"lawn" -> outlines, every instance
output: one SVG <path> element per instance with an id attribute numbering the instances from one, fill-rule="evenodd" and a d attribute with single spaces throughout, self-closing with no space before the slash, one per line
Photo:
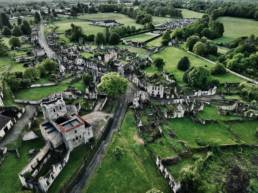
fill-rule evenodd
<path id="1" fill-rule="evenodd" d="M 202 112 L 198 113 L 197 117 L 205 120 L 215 120 L 220 121 L 233 120 L 237 120 L 241 119 L 240 117 L 227 115 L 225 116 L 220 114 L 217 107 L 212 105 L 206 105 L 204 108 L 204 110 Z"/>
<path id="2" fill-rule="evenodd" d="M 119 45 L 120 48 L 125 48 L 129 50 L 131 52 L 135 53 L 140 57 L 144 57 L 144 58 L 148 56 L 148 51 L 145 49 L 131 46 L 123 45 Z"/>
<path id="3" fill-rule="evenodd" d="M 57 28 L 56 32 L 59 33 L 63 33 L 67 30 L 71 28 L 71 24 L 73 23 L 75 25 L 81 26 L 85 34 L 89 35 L 90 34 L 95 34 L 99 32 L 104 32 L 105 28 L 103 27 L 95 26 L 90 24 L 90 22 L 83 21 L 76 19 L 62 19 L 58 21 L 56 21 L 50 24 L 56 26 Z"/>
<path id="4" fill-rule="evenodd" d="M 203 13 L 198 12 L 187 9 L 180 9 L 182 12 L 183 18 L 201 18 L 203 15 Z"/>
<path id="5" fill-rule="evenodd" d="M 24 89 L 16 93 L 15 94 L 15 95 L 17 99 L 28 100 L 40 100 L 43 98 L 47 97 L 52 94 L 64 91 L 65 90 L 70 86 L 72 86 L 82 91 L 84 90 L 84 86 L 82 81 L 81 81 L 74 83 L 70 83 L 68 80 L 64 81 L 55 86 L 46 87 L 38 88 L 32 88 Z"/>
<path id="6" fill-rule="evenodd" d="M 221 124 L 214 123 L 210 124 L 202 125 L 201 124 L 192 122 L 191 119 L 187 118 L 184 118 L 180 119 L 174 119 L 168 122 L 163 126 L 164 130 L 165 131 L 170 129 L 176 133 L 177 139 L 184 141 L 189 146 L 194 148 L 200 146 L 197 144 L 198 140 L 204 141 L 205 143 L 222 145 L 227 144 L 236 144 L 236 140 L 233 134 L 229 131 L 225 125 Z"/>
<path id="7" fill-rule="evenodd" d="M 85 58 L 89 58 L 93 56 L 93 54 L 89 52 L 83 52 L 82 51 L 81 56 Z"/>
<path id="8" fill-rule="evenodd" d="M 20 181 L 18 177 L 18 173 L 22 170 L 24 166 L 26 166 L 29 161 L 31 158 L 28 154 L 29 150 L 34 149 L 39 150 L 44 144 L 43 140 L 39 139 L 35 140 L 37 141 L 23 142 L 18 147 L 21 158 L 17 158 L 14 152 L 12 153 L 8 153 L 7 156 L 4 161 L 0 167 L 0 183 L 1 181 L 0 192 L 3 193 L 19 193 L 22 187 Z"/>
<path id="9" fill-rule="evenodd" d="M 95 14 L 85 14 L 81 16 L 77 17 L 80 19 L 101 20 L 108 19 L 115 20 L 119 23 L 124 24 L 126 26 L 136 26 L 134 27 L 139 28 L 144 27 L 140 24 L 137 24 L 134 19 L 128 17 L 128 16 L 118 13 L 97 13 Z"/>
<path id="10" fill-rule="evenodd" d="M 160 37 L 155 39 L 147 43 L 147 46 L 152 47 L 160 47 L 162 44 L 162 36 Z"/>
<path id="11" fill-rule="evenodd" d="M 221 17 L 217 20 L 224 24 L 225 31 L 223 37 L 216 40 L 214 41 L 224 43 L 243 36 L 250 36 L 251 34 L 258 35 L 258 21 L 253 20 L 249 19 L 240 18 L 228 17 Z"/>
<path id="12" fill-rule="evenodd" d="M 131 36 L 124 38 L 124 40 L 136 42 L 144 42 L 154 37 L 155 37 L 155 35 L 151 33 L 143 33 L 145 34 L 140 34 L 132 36 Z"/>
<path id="13" fill-rule="evenodd" d="M 167 185 L 155 167 L 154 161 L 150 156 L 137 134 L 137 130 L 135 126 L 135 122 L 133 112 L 129 111 L 126 115 L 124 120 L 120 131 L 114 135 L 111 143 L 108 148 L 107 152 L 100 166 L 97 170 L 95 176 L 92 177 L 88 185 L 84 188 L 83 193 L 122 193 L 124 192 L 129 193 L 143 193 L 150 189 L 154 187 L 160 189 L 162 192 L 167 193 L 169 192 Z M 119 159 L 117 159 L 113 152 L 119 146 L 122 150 L 122 157 Z"/>
<path id="14" fill-rule="evenodd" d="M 22 64 L 19 64 L 14 61 L 9 57 L 0 57 L 0 75 L 7 72 L 23 72 L 25 69 Z"/>
<path id="15" fill-rule="evenodd" d="M 202 66 L 209 70 L 215 65 L 209 62 L 191 54 L 181 49 L 173 47 L 168 47 L 166 48 L 160 52 L 153 55 L 152 58 L 154 59 L 158 57 L 160 57 L 164 59 L 165 63 L 164 70 L 175 75 L 175 77 L 179 83 L 182 83 L 182 79 L 184 72 L 177 69 L 177 64 L 179 61 L 183 56 L 187 56 L 191 62 L 191 66 Z M 239 82 L 242 80 L 241 79 L 235 76 L 228 73 L 227 74 L 218 76 L 212 76 L 216 79 L 218 79 L 221 83 L 228 82 Z M 153 73 L 158 72 L 156 68 L 153 65 L 151 66 L 145 70 L 147 74 L 148 73 Z"/>
<path id="16" fill-rule="evenodd" d="M 178 119 L 174 119 L 165 123 L 163 127 L 165 134 L 172 130 L 176 135 L 176 139 L 184 141 L 189 146 L 194 148 L 199 146 L 197 142 L 200 141 L 210 144 L 215 144 L 220 145 L 241 143 L 254 144 L 258 144 L 258 138 L 255 136 L 256 128 L 258 128 L 258 121 L 235 121 L 227 122 L 217 115 L 213 115 L 221 122 L 215 123 L 208 123 L 204 125 L 198 123 L 194 123 L 191 119 L 187 118 Z"/>

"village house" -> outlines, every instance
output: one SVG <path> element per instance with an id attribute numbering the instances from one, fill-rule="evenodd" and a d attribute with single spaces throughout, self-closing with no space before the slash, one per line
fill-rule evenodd
<path id="1" fill-rule="evenodd" d="M 78 115 L 75 111 L 70 110 L 71 107 L 65 104 L 63 98 L 59 95 L 57 96 L 55 95 L 51 97 L 43 100 L 41 104 L 42 109 L 45 120 L 40 126 L 41 133 L 46 142 L 45 146 L 38 153 L 23 170 L 19 173 L 19 177 L 21 182 L 24 187 L 38 191 L 47 192 L 49 188 L 68 162 L 69 161 L 70 153 L 72 150 L 80 145 L 88 143 L 93 137 L 93 133 L 92 126 Z"/>
<path id="2" fill-rule="evenodd" d="M 4 138 L 5 136 L 11 129 L 14 123 L 13 122 L 11 118 L 0 114 L 0 140 Z"/>
<path id="3" fill-rule="evenodd" d="M 154 98 L 158 98 L 163 99 L 161 98 L 167 99 L 174 98 L 178 96 L 176 84 L 175 80 L 171 78 L 168 74 L 164 73 L 160 74 L 155 74 L 151 76 L 143 76 L 141 77 L 137 76 L 134 74 L 129 77 L 129 80 L 133 82 L 135 85 L 144 90 L 152 97 Z"/>
<path id="4" fill-rule="evenodd" d="M 218 108 L 219 112 L 223 115 L 233 115 L 245 117 L 250 118 L 258 118 L 258 111 L 257 107 L 240 102 L 237 101 L 232 103 L 231 104 L 219 106 Z"/>

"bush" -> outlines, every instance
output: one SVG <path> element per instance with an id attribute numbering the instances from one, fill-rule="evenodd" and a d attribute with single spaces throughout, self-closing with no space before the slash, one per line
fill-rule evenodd
<path id="1" fill-rule="evenodd" d="M 188 58 L 188 57 L 185 56 L 181 58 L 177 65 L 177 68 L 182 71 L 184 71 L 188 70 L 190 66 L 190 62 Z"/>
<path id="2" fill-rule="evenodd" d="M 211 70 L 211 74 L 214 75 L 221 75 L 226 73 L 226 71 L 225 67 L 221 64 L 216 64 Z"/>

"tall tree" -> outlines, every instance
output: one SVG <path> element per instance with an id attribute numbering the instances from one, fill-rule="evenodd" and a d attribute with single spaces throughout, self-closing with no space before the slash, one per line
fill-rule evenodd
<path id="1" fill-rule="evenodd" d="M 31 33 L 31 28 L 29 23 L 27 22 L 29 21 L 24 20 L 21 26 L 21 30 L 24 35 L 30 35 Z"/>
<path id="2" fill-rule="evenodd" d="M 40 13 L 39 12 L 35 12 L 34 17 L 34 21 L 36 24 L 40 23 L 41 19 Z"/>
<path id="3" fill-rule="evenodd" d="M 9 55 L 8 54 L 8 50 L 7 46 L 6 46 L 1 38 L 0 39 L 0 57 L 5 56 Z"/>
<path id="4" fill-rule="evenodd" d="M 96 34 L 98 35 L 95 36 L 95 43 L 98 45 L 105 44 L 105 38 L 103 34 L 103 33 L 100 32 Z"/>
<path id="5" fill-rule="evenodd" d="M 119 37 L 118 33 L 114 33 L 116 32 L 112 33 L 111 34 L 109 39 L 109 43 L 112 45 L 117 45 L 120 41 L 120 35 Z"/>
<path id="6" fill-rule="evenodd" d="M 10 45 L 12 49 L 16 48 L 21 46 L 21 43 L 18 37 L 12 37 L 9 41 L 9 45 Z"/>
<path id="7" fill-rule="evenodd" d="M 11 28 L 11 23 L 10 23 L 8 15 L 5 13 L 0 13 L 0 28 L 4 28 L 2 27 L 6 26 L 8 27 Z"/>
<path id="8" fill-rule="evenodd" d="M 13 30 L 12 31 L 12 35 L 18 37 L 22 35 L 22 34 L 21 30 L 19 26 L 14 26 Z"/>

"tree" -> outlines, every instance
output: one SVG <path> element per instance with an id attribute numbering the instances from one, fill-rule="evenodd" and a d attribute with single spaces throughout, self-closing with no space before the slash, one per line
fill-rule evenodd
<path id="1" fill-rule="evenodd" d="M 205 89 L 209 86 L 210 80 L 210 74 L 208 70 L 203 67 L 192 67 L 192 68 L 185 72 L 183 79 L 183 80 L 191 86 L 198 89 Z"/>
<path id="2" fill-rule="evenodd" d="M 34 17 L 34 22 L 37 24 L 39 24 L 41 20 L 41 17 L 39 12 L 35 12 Z"/>
<path id="3" fill-rule="evenodd" d="M 193 52 L 198 55 L 203 56 L 206 54 L 206 47 L 205 43 L 199 41 L 199 42 L 196 43 L 193 48 Z"/>
<path id="4" fill-rule="evenodd" d="M 12 35 L 18 37 L 22 35 L 22 34 L 21 30 L 19 26 L 14 26 L 13 30 L 12 31 Z"/>
<path id="5" fill-rule="evenodd" d="M 20 39 L 17 37 L 13 37 L 9 40 L 9 44 L 11 47 L 13 49 L 17 47 L 20 47 L 21 45 Z"/>
<path id="6" fill-rule="evenodd" d="M 92 75 L 88 73 L 84 73 L 82 77 L 83 81 L 85 85 L 89 85 L 93 79 Z"/>
<path id="7" fill-rule="evenodd" d="M 12 33 L 9 27 L 6 26 L 3 28 L 2 35 L 8 36 L 12 35 Z"/>
<path id="8" fill-rule="evenodd" d="M 17 21 L 17 25 L 21 25 L 22 23 L 22 18 L 20 17 L 18 17 Z"/>
<path id="9" fill-rule="evenodd" d="M 111 45 L 117 45 L 120 41 L 120 37 L 118 33 L 114 32 L 115 33 L 111 33 L 110 37 L 109 42 Z"/>
<path id="10" fill-rule="evenodd" d="M 8 54 L 8 48 L 4 43 L 2 39 L 0 37 L 0 57 L 7 56 Z"/>
<path id="11" fill-rule="evenodd" d="M 200 40 L 200 37 L 198 36 L 192 35 L 194 36 L 189 36 L 191 37 L 187 38 L 187 40 L 186 44 L 189 51 L 193 51 L 193 48 L 196 43 Z"/>
<path id="12" fill-rule="evenodd" d="M 45 59 L 42 63 L 42 65 L 48 73 L 54 73 L 52 72 L 56 71 L 57 67 L 58 67 L 56 62 L 50 59 Z"/>
<path id="13" fill-rule="evenodd" d="M 163 46 L 167 46 L 171 38 L 170 36 L 170 32 L 168 31 L 167 31 L 163 34 L 162 39 L 162 44 Z"/>
<path id="14" fill-rule="evenodd" d="M 105 30 L 105 42 L 109 43 L 110 39 L 110 32 L 109 27 L 106 27 Z"/>
<path id="15" fill-rule="evenodd" d="M 214 75 L 221 75 L 226 73 L 226 71 L 225 67 L 221 64 L 219 64 L 219 63 L 215 65 L 211 70 L 211 74 Z"/>
<path id="16" fill-rule="evenodd" d="M 162 71 L 165 64 L 164 60 L 161 58 L 156 58 L 153 63 L 154 63 L 154 64 L 158 69 L 158 70 Z"/>
<path id="17" fill-rule="evenodd" d="M 21 28 L 22 34 L 26 35 L 30 35 L 31 33 L 31 28 L 29 23 L 27 22 L 29 21 L 24 20 L 21 26 Z"/>
<path id="18" fill-rule="evenodd" d="M 184 71 L 188 70 L 190 66 L 190 62 L 188 58 L 188 57 L 185 56 L 181 58 L 177 65 L 177 68 L 182 71 Z"/>
<path id="19" fill-rule="evenodd" d="M 249 178 L 248 173 L 244 171 L 238 166 L 234 166 L 230 171 L 227 177 L 226 184 L 226 191 L 229 193 L 247 193 L 247 189 L 249 184 Z"/>
<path id="20" fill-rule="evenodd" d="M 40 75 L 38 70 L 35 68 L 27 68 L 24 73 L 24 78 L 27 79 L 31 80 L 31 82 L 38 80 Z"/>
<path id="21" fill-rule="evenodd" d="M 11 22 L 10 24 L 9 17 L 8 18 L 7 14 L 4 13 L 0 13 L 0 28 L 3 28 L 5 26 L 11 28 Z"/>
<path id="22" fill-rule="evenodd" d="M 128 83 L 127 79 L 124 78 L 119 75 L 118 73 L 114 72 L 110 72 L 101 77 L 101 81 L 99 85 L 98 84 L 98 89 L 101 93 L 102 92 L 106 93 L 109 97 L 113 97 L 114 98 L 119 96 L 125 93 L 128 85 Z"/>
<path id="23" fill-rule="evenodd" d="M 84 39 L 84 35 L 85 36 L 81 27 L 81 26 L 74 25 L 72 22 L 71 27 L 71 28 L 66 31 L 65 32 L 65 33 L 71 41 L 75 42 L 79 42 L 82 39 Z"/>
<path id="24" fill-rule="evenodd" d="M 95 43 L 98 45 L 105 44 L 105 38 L 103 33 L 100 32 L 96 34 L 98 35 L 95 36 Z"/>

